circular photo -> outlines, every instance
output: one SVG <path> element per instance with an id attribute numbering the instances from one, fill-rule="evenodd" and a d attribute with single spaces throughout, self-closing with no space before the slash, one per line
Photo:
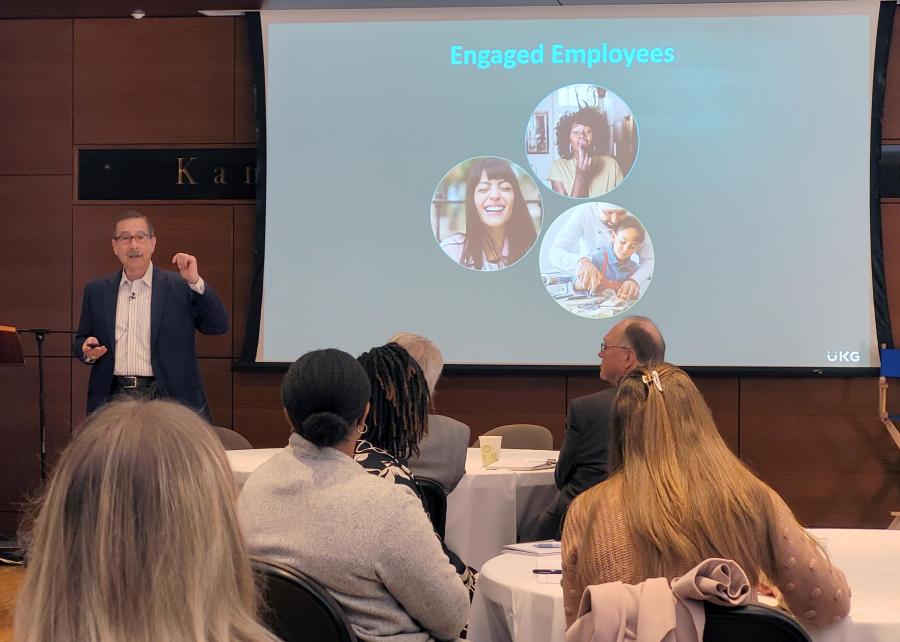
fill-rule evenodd
<path id="1" fill-rule="evenodd" d="M 528 160 L 535 175 L 557 193 L 574 198 L 591 198 L 601 196 L 609 192 L 622 182 L 634 165 L 638 147 L 638 133 L 634 115 L 622 99 L 604 87 L 587 84 L 567 85 L 551 93 L 542 100 L 532 113 L 526 129 L 525 143 Z"/>
<path id="2" fill-rule="evenodd" d="M 548 294 L 568 312 L 584 318 L 604 319 L 626 313 L 645 293 L 652 278 L 654 267 L 654 253 L 650 236 L 638 218 L 620 206 L 604 202 L 589 202 L 568 209 L 549 226 L 540 248 L 539 264 L 542 280 Z"/>
<path id="3" fill-rule="evenodd" d="M 542 203 L 538 187 L 526 171 L 511 161 L 499 157 L 481 156 L 463 161 L 447 172 L 435 190 L 431 206 L 431 225 L 434 236 L 443 252 L 454 262 L 468 269 L 480 271 L 497 271 L 511 266 L 521 259 L 535 243 L 540 233 L 542 222 Z"/>

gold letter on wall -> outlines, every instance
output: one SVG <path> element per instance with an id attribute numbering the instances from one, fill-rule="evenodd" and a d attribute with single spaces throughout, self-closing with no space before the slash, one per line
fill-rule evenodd
<path id="1" fill-rule="evenodd" d="M 184 182 L 184 177 L 192 185 L 197 184 L 187 169 L 189 165 L 196 158 L 192 156 L 188 160 L 186 164 L 184 161 L 184 157 L 178 157 L 178 165 L 177 184 L 180 185 L 186 184 Z"/>

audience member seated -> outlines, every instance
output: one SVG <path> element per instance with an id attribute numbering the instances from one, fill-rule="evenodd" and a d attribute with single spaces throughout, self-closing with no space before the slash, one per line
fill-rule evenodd
<path id="1" fill-rule="evenodd" d="M 720 557 L 734 560 L 745 570 L 752 586 L 774 588 L 783 604 L 804 624 L 822 626 L 838 620 L 849 613 L 850 590 L 842 572 L 833 566 L 817 542 L 802 528 L 779 495 L 751 473 L 722 441 L 707 405 L 687 374 L 668 363 L 639 367 L 621 380 L 612 410 L 609 479 L 579 495 L 571 505 L 564 526 L 562 541 L 564 606 L 568 626 L 573 622 L 585 587 L 617 580 L 632 585 L 652 577 L 678 577 L 705 558 Z"/>
<path id="2" fill-rule="evenodd" d="M 464 474 L 468 446 L 470 441 L 470 428 L 465 424 L 452 418 L 435 414 L 429 414 L 425 433 L 418 445 L 419 453 L 411 456 L 408 461 L 409 467 L 415 475 L 431 479 L 439 483 L 447 495 L 455 488 Z M 396 343 L 405 349 L 420 366 L 426 379 L 433 407 L 435 390 L 443 368 L 443 358 L 438 346 L 427 338 L 411 333 L 403 332 L 395 335 L 388 341 Z"/>
<path id="3" fill-rule="evenodd" d="M 282 382 L 282 401 L 293 432 L 286 450 L 274 456 L 250 475 L 239 496 L 238 513 L 252 553 L 292 566 L 315 579 L 329 591 L 344 610 L 358 638 L 364 642 L 395 640 L 422 642 L 455 638 L 467 621 L 468 595 L 440 546 L 419 500 L 397 486 L 369 474 L 352 459 L 357 438 L 364 431 L 370 393 L 369 378 L 355 358 L 336 349 L 309 352 L 292 364 Z"/>
<path id="4" fill-rule="evenodd" d="M 418 445 L 427 427 L 427 411 L 430 405 L 429 389 L 422 370 L 408 352 L 396 343 L 389 343 L 362 354 L 358 359 L 368 376 L 371 388 L 370 411 L 367 426 L 356 443 L 354 459 L 369 472 L 394 482 L 419 499 L 424 508 L 425 503 L 407 463 L 410 456 L 418 453 Z M 469 591 L 470 600 L 474 594 L 476 573 L 441 541 L 443 549 Z"/>
<path id="5" fill-rule="evenodd" d="M 223 642 L 278 641 L 256 621 L 256 595 L 250 562 L 236 522 L 234 481 L 223 448 L 208 425 L 192 410 L 168 401 L 133 401 L 113 402 L 89 417 L 60 458 L 30 535 L 26 576 L 16 604 L 15 638 L 16 642 L 161 642 Z"/>

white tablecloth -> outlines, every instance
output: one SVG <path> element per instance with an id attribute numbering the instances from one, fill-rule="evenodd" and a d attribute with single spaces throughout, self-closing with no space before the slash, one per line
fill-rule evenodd
<path id="1" fill-rule="evenodd" d="M 846 575 L 852 591 L 850 616 L 826 629 L 809 629 L 813 642 L 897 642 L 900 638 L 900 530 L 815 529 L 810 532 L 822 542 L 832 560 Z M 540 584 L 531 570 L 540 566 L 559 568 L 559 556 L 536 557 L 507 554 L 492 559 L 482 567 L 470 616 L 469 639 L 476 642 L 564 642 L 565 622 L 561 587 L 557 584 Z"/>
<path id="2" fill-rule="evenodd" d="M 276 454 L 283 451 L 285 448 L 269 448 L 266 449 L 230 450 L 226 452 L 227 457 L 233 473 L 234 478 L 238 488 L 242 487 L 251 473 L 258 467 Z"/>
<path id="3" fill-rule="evenodd" d="M 482 468 L 479 448 L 470 448 L 467 453 L 466 473 L 452 493 L 448 497 L 447 521 L 445 539 L 447 546 L 469 565 L 476 568 L 499 553 L 503 545 L 515 543 L 517 530 L 535 518 L 557 494 L 553 469 L 532 471 L 488 470 Z M 544 460 L 558 457 L 557 451 L 503 449 L 501 459 L 507 458 Z"/>
<path id="4" fill-rule="evenodd" d="M 517 529 L 534 519 L 550 502 L 556 494 L 553 469 L 534 471 L 486 470 L 481 467 L 480 450 L 471 447 L 467 452 L 466 473 L 452 493 L 448 497 L 447 523 L 445 540 L 450 549 L 469 565 L 478 568 L 486 561 L 499 553 L 503 545 L 515 542 Z M 237 484 L 240 488 L 254 470 L 283 448 L 226 451 Z M 557 451 L 529 450 L 503 450 L 500 455 L 504 460 L 508 457 L 519 459 L 545 459 L 558 457 Z"/>

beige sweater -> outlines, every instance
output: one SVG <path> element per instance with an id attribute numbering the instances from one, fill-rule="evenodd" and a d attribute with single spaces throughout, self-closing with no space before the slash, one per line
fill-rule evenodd
<path id="1" fill-rule="evenodd" d="M 591 585 L 619 581 L 629 584 L 637 584 L 649 578 L 637 576 L 636 551 L 625 521 L 622 487 L 619 479 L 613 478 L 579 495 L 571 506 L 566 518 L 562 539 L 562 554 L 564 603 L 567 627 L 574 622 L 584 589 Z M 770 542 L 779 570 L 775 578 L 769 578 L 781 593 L 784 604 L 804 624 L 823 626 L 849 614 L 850 590 L 845 577 L 806 535 L 782 499 L 773 491 L 772 496 L 775 512 L 773 523 L 769 524 Z M 684 573 L 701 560 L 689 560 L 676 574 Z M 729 551 L 718 551 L 720 557 L 731 558 Z M 589 515 L 595 515 L 590 524 Z"/>

